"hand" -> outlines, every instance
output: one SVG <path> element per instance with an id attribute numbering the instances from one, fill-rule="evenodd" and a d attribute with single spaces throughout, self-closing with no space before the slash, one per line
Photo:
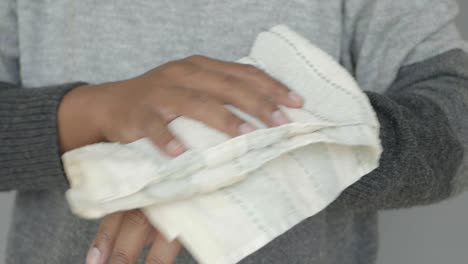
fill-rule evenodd
<path id="1" fill-rule="evenodd" d="M 278 105 L 300 108 L 303 103 L 302 98 L 288 90 L 284 85 L 270 77 L 265 73 L 251 65 L 225 62 L 201 56 L 192 56 L 184 59 L 167 63 L 133 79 L 97 85 L 82 86 L 70 91 L 64 98 L 59 108 L 58 120 L 61 150 L 62 152 L 85 145 L 107 140 L 128 143 L 143 137 L 148 137 L 161 149 L 171 156 L 179 155 L 185 151 L 185 147 L 167 128 L 168 121 L 182 115 L 202 122 L 231 136 L 235 136 L 252 131 L 256 128 L 239 118 L 223 106 L 230 104 L 257 118 L 269 126 L 275 126 L 287 123 L 289 119 L 278 109 Z"/>
<path id="2" fill-rule="evenodd" d="M 174 118 L 182 115 L 202 122 L 231 136 L 235 136 L 252 131 L 256 128 L 239 118 L 223 106 L 230 104 L 257 118 L 269 126 L 284 125 L 289 119 L 278 109 L 278 105 L 300 108 L 304 100 L 288 90 L 285 86 L 253 66 L 220 61 L 200 56 L 193 56 L 182 60 L 170 62 L 132 79 L 111 83 L 78 87 L 67 94 L 60 105 L 58 117 L 59 139 L 62 152 L 85 145 L 107 140 L 127 143 L 147 136 L 161 149 L 170 155 L 176 156 L 184 152 L 186 147 L 167 129 L 167 123 Z M 116 214 L 106 217 L 103 221 L 90 253 L 90 257 L 100 251 L 99 261 L 104 262 L 112 252 L 111 263 L 131 263 L 138 257 L 151 227 L 138 209 L 129 212 Z M 157 263 L 158 258 L 171 264 L 180 247 L 177 243 L 166 243 L 161 236 L 157 236 L 155 244 L 147 261 Z"/>
<path id="3" fill-rule="evenodd" d="M 116 213 L 106 216 L 102 221 L 98 231 L 89 251 L 86 260 L 86 264 L 104 264 L 109 259 L 109 264 L 134 264 L 137 260 L 146 244 L 152 243 L 151 248 L 146 258 L 145 264 L 173 264 L 182 246 L 177 241 L 169 242 L 151 226 L 144 214 L 139 210 L 133 210 L 123 213 Z"/>

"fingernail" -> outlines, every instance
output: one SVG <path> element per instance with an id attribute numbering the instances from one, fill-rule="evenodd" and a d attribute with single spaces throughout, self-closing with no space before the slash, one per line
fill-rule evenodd
<path id="1" fill-rule="evenodd" d="M 240 125 L 239 130 L 241 134 L 245 134 L 255 131 L 256 129 L 255 127 L 247 123 L 243 123 L 245 124 Z"/>
<path id="2" fill-rule="evenodd" d="M 290 122 L 288 118 L 284 113 L 279 110 L 277 110 L 272 114 L 272 118 L 273 122 L 277 125 L 282 125 L 286 124 Z"/>
<path id="3" fill-rule="evenodd" d="M 304 100 L 301 96 L 294 92 L 289 92 L 288 97 L 293 101 L 297 103 L 303 103 L 304 101 Z"/>
<path id="4" fill-rule="evenodd" d="M 89 250 L 86 260 L 86 264 L 100 264 L 101 253 L 99 249 L 95 247 L 93 247 L 93 248 Z"/>
<path id="5" fill-rule="evenodd" d="M 179 155 L 186 151 L 186 149 L 184 145 L 180 142 L 178 140 L 174 139 L 169 142 L 166 147 L 167 152 L 174 155 Z"/>

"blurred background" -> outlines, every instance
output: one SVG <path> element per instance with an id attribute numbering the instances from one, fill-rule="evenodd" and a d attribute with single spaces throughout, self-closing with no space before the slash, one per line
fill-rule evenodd
<path id="1" fill-rule="evenodd" d="M 455 264 L 468 263 L 468 193 L 457 198 L 435 205 L 404 210 L 388 211 L 380 213 L 380 228 L 381 234 L 378 264 Z M 10 222 L 13 195 L 9 193 L 0 193 L 0 264 L 3 261 L 7 235 Z M 464 37 L 468 40 L 468 0 L 458 0 L 461 10 L 458 23 Z"/>

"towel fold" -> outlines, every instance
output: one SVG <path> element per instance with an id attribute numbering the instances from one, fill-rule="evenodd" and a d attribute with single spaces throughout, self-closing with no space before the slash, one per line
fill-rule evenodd
<path id="1" fill-rule="evenodd" d="M 303 109 L 281 108 L 293 122 L 276 128 L 267 128 L 254 118 L 234 108 L 229 108 L 245 120 L 262 128 L 248 134 L 232 138 L 201 123 L 184 117 L 178 118 L 168 125 L 190 150 L 176 158 L 170 158 L 153 146 L 147 138 L 129 144 L 103 143 L 86 146 L 66 153 L 61 157 L 71 186 L 66 195 L 72 211 L 81 217 L 96 218 L 117 211 L 142 208 L 151 223 L 170 240 L 178 238 L 200 263 L 215 264 L 226 264 L 235 263 L 257 250 L 301 221 L 316 214 L 336 199 L 343 190 L 377 167 L 381 152 L 378 120 L 367 98 L 350 75 L 327 54 L 284 25 L 280 25 L 259 34 L 248 57 L 242 58 L 237 62 L 255 65 L 306 99 Z"/>

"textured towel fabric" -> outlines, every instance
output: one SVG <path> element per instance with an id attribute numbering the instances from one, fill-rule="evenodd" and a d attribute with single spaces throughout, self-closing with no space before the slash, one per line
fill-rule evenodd
<path id="1" fill-rule="evenodd" d="M 82 263 L 100 222 L 90 221 L 72 215 L 63 194 L 67 182 L 54 151 L 47 142 L 55 143 L 58 135 L 52 118 L 56 110 L 48 100 L 26 100 L 21 99 L 35 94 L 40 99 L 50 86 L 77 81 L 96 83 L 116 81 L 136 76 L 163 63 L 195 54 L 200 54 L 227 61 L 233 61 L 248 54 L 252 43 L 258 33 L 278 23 L 285 23 L 332 56 L 351 72 L 368 96 L 379 118 L 383 150 L 379 167 L 348 188 L 331 206 L 304 221 L 241 261 L 242 264 L 366 264 L 375 263 L 378 245 L 377 230 L 377 209 L 398 208 L 432 203 L 451 197 L 467 183 L 468 154 L 462 168 L 459 158 L 468 148 L 468 55 L 458 48 L 465 47 L 453 22 L 457 10 L 452 0 L 407 0 L 267 1 L 178 0 L 164 1 L 65 0 L 58 2 L 44 1 L 0 0 L 0 80 L 18 84 L 14 89 L 5 89 L 0 84 L 0 112 L 13 106 L 17 109 L 0 115 L 1 130 L 0 164 L 4 169 L 0 170 L 0 187 L 2 191 L 17 190 L 17 194 L 5 263 L 51 264 Z M 184 249 L 177 259 L 176 264 L 197 264 Z M 48 106 L 38 110 L 38 101 Z M 459 176 L 454 177 L 457 166 L 461 168 Z M 137 263 L 145 263 L 143 254 Z M 20 99 L 11 104 L 13 95 Z M 57 100 L 61 97 L 53 95 L 49 99 Z M 19 125 L 5 127 L 13 122 Z"/>
<path id="2" fill-rule="evenodd" d="M 127 145 L 115 143 L 104 143 L 87 146 L 67 153 L 63 156 L 64 166 L 71 184 L 67 197 L 73 211 L 83 217 L 96 218 L 115 211 L 136 208 L 143 208 L 150 221 L 170 239 L 178 238 L 200 263 L 235 263 L 260 248 L 304 219 L 317 213 L 327 206 L 346 188 L 377 167 L 381 151 L 379 139 L 379 124 L 367 98 L 347 72 L 325 53 L 285 26 L 277 26 L 259 35 L 249 56 L 238 61 L 257 66 L 276 78 L 306 99 L 303 109 L 283 109 L 290 117 L 293 123 L 275 128 L 263 128 L 251 133 L 233 139 L 198 122 L 182 117 L 175 120 L 170 124 L 171 128 L 188 146 L 191 150 L 177 158 L 171 159 L 156 149 L 146 138 Z M 259 121 L 233 108 L 242 117 L 259 126 Z"/>

